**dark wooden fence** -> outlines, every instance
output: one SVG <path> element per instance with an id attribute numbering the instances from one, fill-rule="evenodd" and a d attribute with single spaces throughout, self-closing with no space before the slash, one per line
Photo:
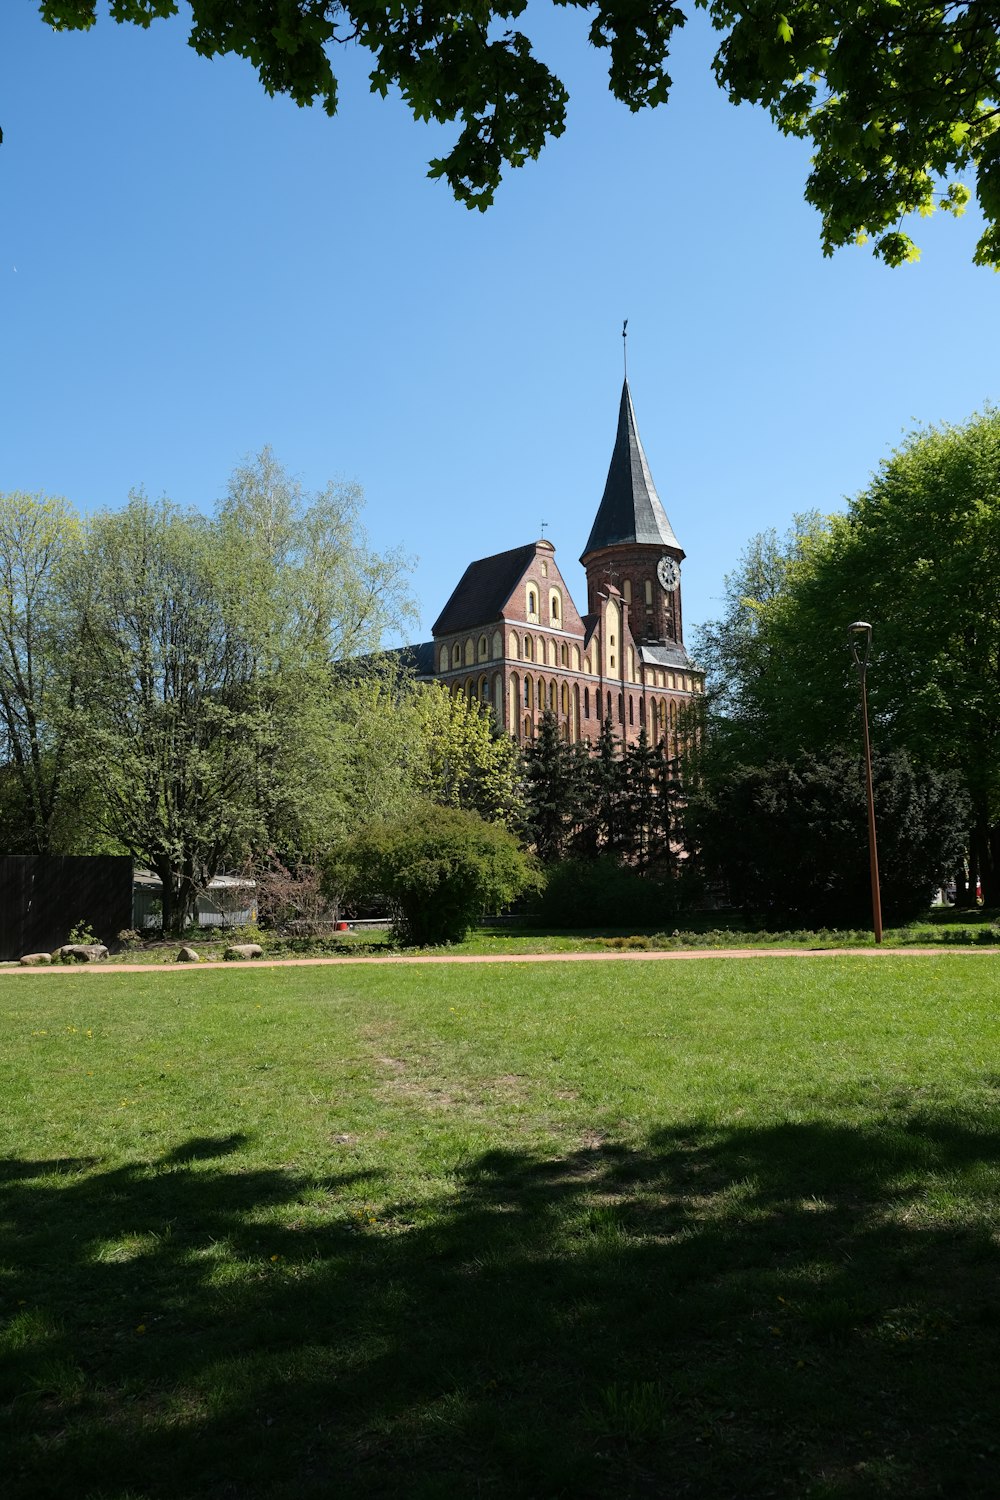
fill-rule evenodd
<path id="1" fill-rule="evenodd" d="M 84 922 L 100 941 L 112 946 L 119 932 L 132 926 L 133 869 L 130 857 L 100 856 L 0 856 L 0 960 L 16 959 L 29 952 L 48 951 L 67 941 L 70 928 Z"/>

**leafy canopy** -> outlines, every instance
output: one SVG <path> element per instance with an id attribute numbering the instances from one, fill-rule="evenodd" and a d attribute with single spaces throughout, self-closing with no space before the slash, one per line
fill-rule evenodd
<path id="1" fill-rule="evenodd" d="M 908 213 L 962 212 L 970 193 L 955 175 L 970 172 L 987 225 L 974 256 L 981 265 L 1000 266 L 999 6 L 996 0 L 928 4 L 925 0 L 856 0 L 848 7 L 829 0 L 694 0 L 723 36 L 713 62 L 716 79 L 734 103 L 752 102 L 767 108 L 783 133 L 809 139 L 816 148 L 805 196 L 821 212 L 823 253 L 871 238 L 875 253 L 892 266 L 916 258 L 918 251 L 899 223 Z M 563 82 L 533 54 L 530 38 L 510 24 L 525 12 L 527 0 L 485 5 L 475 0 L 430 0 L 421 6 L 372 4 L 367 0 L 192 0 L 190 44 L 204 57 L 234 52 L 252 62 L 266 91 L 336 112 L 339 89 L 329 56 L 337 43 L 355 42 L 374 55 L 370 86 L 383 96 L 397 88 L 416 119 L 462 126 L 450 152 L 430 163 L 430 176 L 444 177 L 460 202 L 483 210 L 491 203 L 505 168 L 520 166 L 565 129 L 568 94 Z M 669 0 L 552 0 L 586 12 L 592 46 L 608 51 L 611 92 L 633 111 L 666 102 L 672 82 L 666 68 L 673 31 L 685 23 L 685 12 Z M 41 17 L 56 29 L 91 27 L 96 21 L 97 0 L 40 0 Z M 144 26 L 178 12 L 176 0 L 110 0 L 112 18 Z"/>

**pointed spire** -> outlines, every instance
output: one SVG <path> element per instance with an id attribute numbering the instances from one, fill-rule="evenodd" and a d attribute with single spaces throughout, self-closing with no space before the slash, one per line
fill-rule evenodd
<path id="1" fill-rule="evenodd" d="M 582 557 L 608 546 L 631 542 L 669 547 L 683 553 L 657 494 L 638 432 L 630 390 L 626 379 L 623 385 L 616 439 L 602 500 Z"/>

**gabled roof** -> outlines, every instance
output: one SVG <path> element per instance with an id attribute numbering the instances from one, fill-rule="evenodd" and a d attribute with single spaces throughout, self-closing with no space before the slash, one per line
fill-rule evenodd
<path id="1" fill-rule="evenodd" d="M 533 543 L 471 563 L 468 567 L 432 628 L 432 634 L 436 637 L 474 628 L 496 620 L 537 552 Z"/>
<path id="2" fill-rule="evenodd" d="M 623 386 L 616 439 L 602 500 L 581 559 L 602 548 L 623 543 L 635 542 L 669 547 L 683 553 L 657 494 L 638 432 L 629 386 L 626 380 Z"/>

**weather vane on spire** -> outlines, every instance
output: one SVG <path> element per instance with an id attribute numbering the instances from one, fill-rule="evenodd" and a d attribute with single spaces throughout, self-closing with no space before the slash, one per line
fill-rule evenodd
<path id="1" fill-rule="evenodd" d="M 623 352 L 624 374 L 627 382 L 627 331 L 628 319 L 626 318 L 623 323 L 622 335 L 623 341 Z"/>
<path id="2" fill-rule="evenodd" d="M 548 523 L 543 519 L 540 524 L 540 531 L 541 539 L 545 539 L 545 534 Z"/>

